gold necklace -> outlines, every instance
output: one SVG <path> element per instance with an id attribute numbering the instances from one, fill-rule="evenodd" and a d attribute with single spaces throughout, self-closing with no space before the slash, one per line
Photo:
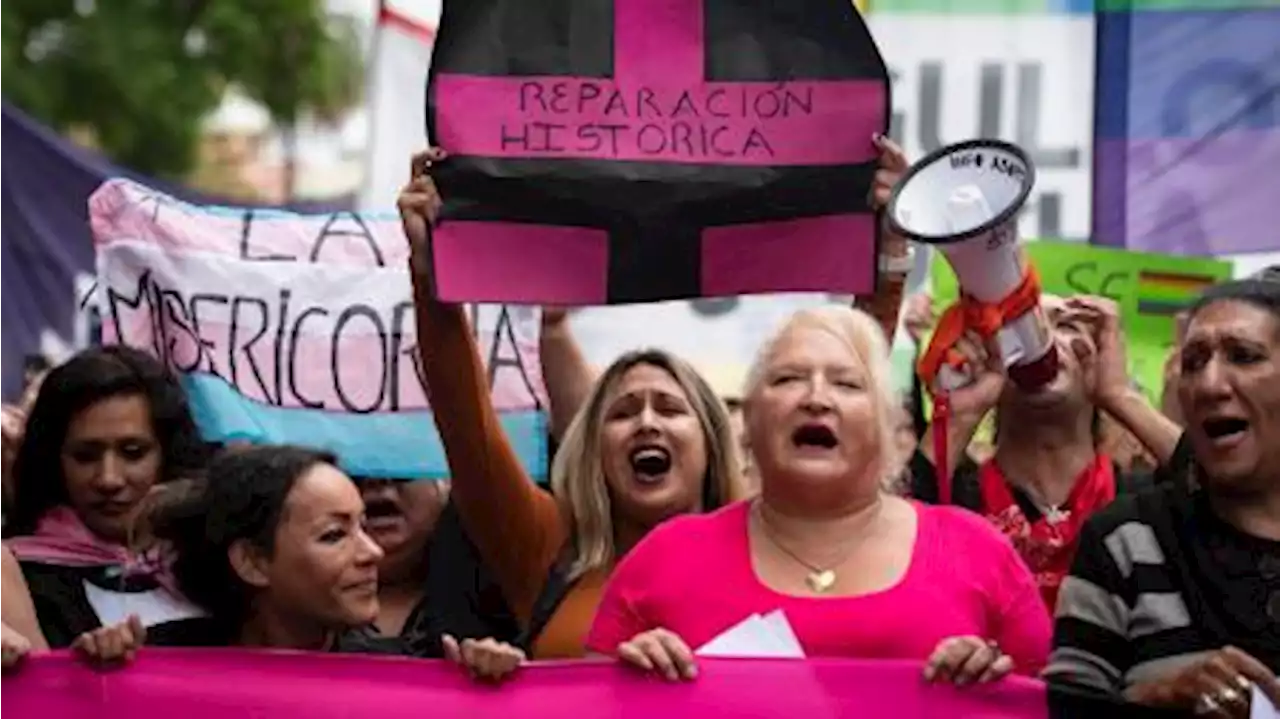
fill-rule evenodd
<path id="1" fill-rule="evenodd" d="M 819 567 L 806 560 L 784 545 L 775 533 L 765 516 L 758 500 L 754 507 L 758 522 L 765 537 L 772 545 L 791 559 L 809 571 L 805 578 L 805 582 L 812 591 L 818 594 L 824 594 L 833 588 L 837 580 L 835 568 L 840 566 L 847 560 L 852 548 L 842 554 L 841 558 L 835 563 L 826 568 Z"/>

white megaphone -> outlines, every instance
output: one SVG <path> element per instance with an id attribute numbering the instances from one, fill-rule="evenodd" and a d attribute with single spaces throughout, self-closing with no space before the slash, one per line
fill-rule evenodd
<path id="1" fill-rule="evenodd" d="M 917 242 L 934 245 L 945 255 L 957 278 L 961 296 L 940 318 L 929 347 L 922 355 L 917 370 L 928 387 L 936 383 L 946 392 L 973 381 L 962 369 L 963 359 L 953 349 L 967 329 L 987 339 L 996 336 L 1011 380 L 1026 390 L 1045 386 L 1057 375 L 1059 359 L 1040 302 L 1039 282 L 1033 267 L 1018 243 L 1017 215 L 1034 185 L 1035 170 L 1027 154 L 1016 145 L 994 140 L 970 140 L 936 150 L 910 168 L 893 190 L 887 210 L 890 229 Z"/>

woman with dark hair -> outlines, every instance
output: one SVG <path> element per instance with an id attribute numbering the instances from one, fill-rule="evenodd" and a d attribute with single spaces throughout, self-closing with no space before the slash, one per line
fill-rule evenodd
<path id="1" fill-rule="evenodd" d="M 205 618 L 151 633 L 152 644 L 212 646 L 242 645 L 330 651 L 370 651 L 378 647 L 364 631 L 378 617 L 377 564 L 383 553 L 363 529 L 364 504 L 353 481 L 338 469 L 333 454 L 295 447 L 265 446 L 229 450 L 211 463 L 204 485 L 186 498 L 160 511 L 153 520 L 155 533 L 170 544 L 173 556 L 173 574 L 180 592 L 205 612 Z M 391 652 L 399 651 L 394 642 L 386 645 Z"/>
<path id="2" fill-rule="evenodd" d="M 191 616 L 195 610 L 173 593 L 164 564 L 154 546 L 140 546 L 132 527 L 141 507 L 154 489 L 174 479 L 199 474 L 208 450 L 199 437 L 182 386 L 158 361 L 137 349 L 115 346 L 85 350 L 48 374 L 31 409 L 14 467 L 15 499 L 6 519 L 6 544 L 18 560 L 31 592 L 43 634 L 52 647 L 66 647 L 83 633 L 104 625 L 117 624 L 136 613 L 146 627 Z"/>
<path id="3" fill-rule="evenodd" d="M 412 649 L 397 636 L 381 637 L 373 626 L 379 615 L 378 567 L 384 552 L 365 530 L 365 504 L 355 483 L 336 466 L 336 458 L 327 452 L 288 446 L 262 446 L 227 451 L 211 463 L 203 486 L 176 503 L 157 511 L 153 524 L 156 535 L 170 543 L 174 555 L 173 571 L 179 591 L 206 612 L 204 618 L 161 626 L 149 636 L 152 645 L 237 646 L 316 651 L 409 654 Z M 508 645 L 490 640 L 457 642 L 446 636 L 442 641 L 446 656 L 477 674 L 507 674 L 523 660 L 523 654 Z"/>
<path id="4" fill-rule="evenodd" d="M 740 478 L 727 412 L 708 384 L 688 364 L 658 350 L 631 353 L 614 362 L 582 397 L 572 399 L 577 413 L 562 433 L 551 471 L 552 493 L 535 485 L 518 462 L 493 409 L 482 361 L 462 306 L 435 300 L 424 264 L 430 224 L 435 221 L 437 194 L 427 168 L 443 154 L 434 151 L 414 156 L 412 179 L 400 196 L 400 213 L 409 240 L 418 334 L 433 340 L 420 345 L 423 373 L 451 469 L 451 496 L 462 524 L 521 625 L 519 641 L 536 659 L 583 657 L 583 641 L 605 580 L 616 559 L 658 522 L 684 512 L 715 510 L 737 497 Z"/>
<path id="5" fill-rule="evenodd" d="M 1214 716 L 1248 717 L 1254 688 L 1280 706 L 1280 509 L 1280 284 L 1252 278 L 1211 287 L 1190 309 L 1175 382 L 1186 429 L 1172 459 L 1162 470 L 1167 480 L 1148 491 L 1120 498 L 1085 523 L 1072 569 L 1062 585 L 1057 611 L 1053 654 L 1045 676 L 1052 682 L 1100 691 L 1144 704 Z"/>

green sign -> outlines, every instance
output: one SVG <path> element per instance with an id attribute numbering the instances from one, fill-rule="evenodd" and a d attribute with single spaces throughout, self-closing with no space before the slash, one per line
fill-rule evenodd
<path id="1" fill-rule="evenodd" d="M 1162 384 L 1163 363 L 1174 341 L 1176 313 L 1195 299 L 1205 287 L 1232 277 L 1232 263 L 1224 261 L 1127 251 L 1078 243 L 1033 241 L 1023 247 L 1039 272 L 1043 292 L 1062 296 L 1095 295 L 1110 297 L 1119 304 L 1126 338 L 1131 375 L 1153 402 L 1158 402 Z M 955 301 L 958 295 L 955 277 L 941 253 L 935 252 L 931 275 L 935 305 L 940 311 Z"/>

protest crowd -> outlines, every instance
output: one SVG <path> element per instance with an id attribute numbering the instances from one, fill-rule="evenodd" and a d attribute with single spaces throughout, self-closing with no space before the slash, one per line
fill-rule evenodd
<path id="1" fill-rule="evenodd" d="M 968 379 L 945 389 L 934 368 L 917 370 L 905 397 L 891 379 L 890 344 L 903 331 L 926 361 L 931 337 L 956 328 L 929 293 L 904 290 L 916 244 L 886 212 L 913 162 L 892 139 L 874 134 L 875 168 L 867 203 L 880 225 L 874 291 L 793 313 L 761 342 L 739 393 L 725 395 L 684 357 L 640 345 L 603 368 L 589 364 L 569 324 L 575 307 L 544 305 L 538 310 L 537 373 L 545 387 L 549 455 L 532 467 L 496 399 L 493 360 L 471 307 L 442 298 L 432 254 L 448 192 L 435 182 L 454 160 L 447 146 L 413 155 L 397 207 L 412 298 L 403 317 L 418 339 L 388 352 L 410 358 L 384 374 L 381 387 L 417 376 L 447 463 L 447 477 L 366 476 L 330 447 L 207 438 L 168 337 L 148 346 L 104 343 L 29 377 L 21 399 L 3 409 L 3 681 L 16 687 L 48 653 L 63 650 L 96 672 L 126 674 L 169 647 L 391 656 L 443 666 L 495 693 L 513 691 L 547 660 L 618 665 L 647 681 L 697 684 L 719 658 L 907 661 L 922 682 L 964 694 L 1019 681 L 1041 681 L 1052 697 L 1113 716 L 1251 717 L 1264 700 L 1280 707 L 1280 271 L 1210 284 L 1180 308 L 1157 402 L 1133 378 L 1121 307 L 1104 295 L 1040 293 L 1026 311 L 1042 319 L 1054 364 L 1039 382 L 1022 382 L 995 332 L 961 327 L 943 361 Z M 329 358 L 297 339 L 306 311 L 294 323 L 288 389 L 328 370 Z M 402 453 L 413 454 L 426 438 L 402 437 Z M 194 300 L 189 312 L 197 345 L 200 331 Z"/>
<path id="2" fill-rule="evenodd" d="M 595 375 L 576 348 L 562 308 L 544 309 L 542 351 L 556 449 L 548 489 L 531 482 L 512 450 L 489 400 L 485 366 L 462 306 L 435 300 L 424 258 L 439 201 L 430 171 L 448 157 L 435 150 L 417 155 L 399 206 L 410 255 L 421 367 L 452 473 L 448 482 L 352 478 L 326 451 L 290 446 L 211 446 L 201 440 L 180 383 L 150 354 L 123 346 L 88 349 L 33 381 L 24 401 L 5 412 L 4 667 L 18 673 L 28 653 L 68 646 L 102 666 L 129 661 L 149 646 L 233 646 L 445 658 L 481 681 L 517 682 L 526 662 L 603 655 L 673 681 L 697 680 L 699 648 L 752 612 L 782 607 L 806 656 L 915 660 L 928 681 L 975 685 L 1017 673 L 1142 704 L 1236 715 L 1254 687 L 1276 700 L 1280 659 L 1276 576 L 1252 569 L 1276 560 L 1280 350 L 1280 283 L 1266 277 L 1229 281 L 1208 289 L 1186 312 L 1182 339 L 1166 364 L 1169 398 L 1162 412 L 1136 391 L 1126 369 L 1125 339 L 1113 301 L 1087 296 L 1041 298 L 1061 361 L 1056 379 L 1034 394 L 1018 389 L 988 343 L 971 336 L 961 346 L 976 381 L 952 393 L 944 462 L 934 455 L 933 427 L 889 386 L 886 332 L 898 326 L 903 275 L 886 273 L 875 296 L 796 313 L 765 343 L 749 374 L 735 418 L 696 369 L 664 351 L 637 349 Z M 95 608 L 112 592 L 146 593 L 146 611 L 106 624 Z M 907 163 L 892 141 L 876 139 L 882 149 L 875 199 L 882 204 Z M 992 447 L 970 446 L 980 420 L 993 411 L 998 421 Z M 911 332 L 927 328 L 932 310 L 918 300 L 906 307 Z M 889 238 L 883 252 L 907 252 L 905 239 Z M 940 505 L 938 488 L 948 481 L 951 501 Z"/>

